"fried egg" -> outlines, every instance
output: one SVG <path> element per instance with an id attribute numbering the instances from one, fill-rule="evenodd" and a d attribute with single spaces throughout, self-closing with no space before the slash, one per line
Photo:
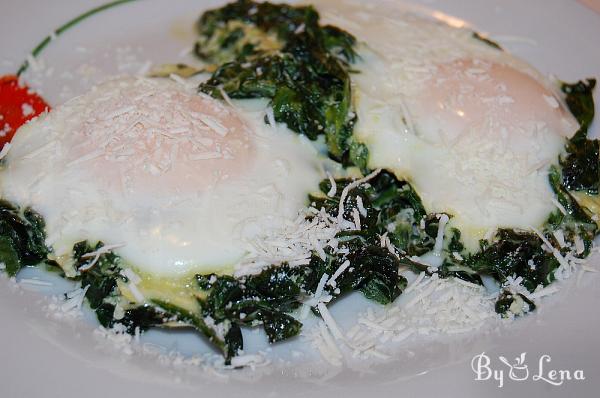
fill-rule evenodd
<path id="1" fill-rule="evenodd" d="M 579 128 L 552 83 L 528 64 L 474 37 L 472 30 L 458 28 L 405 10 L 393 15 L 383 15 L 370 7 L 349 1 L 343 9 L 326 1 L 323 5 L 325 20 L 348 30 L 361 41 L 358 50 L 360 59 L 354 67 L 357 71 L 352 77 L 358 120 L 354 133 L 369 149 L 369 167 L 391 169 L 399 178 L 408 180 L 420 195 L 428 212 L 445 212 L 452 216 L 451 225 L 462 231 L 468 247 L 475 250 L 478 241 L 495 228 L 502 227 L 527 229 L 542 225 L 551 211 L 555 210 L 554 196 L 548 181 L 548 170 L 551 164 L 556 164 L 567 139 Z M 461 25 L 460 21 L 449 19 L 455 25 Z"/>
<path id="2" fill-rule="evenodd" d="M 314 191 L 324 174 L 320 154 L 306 139 L 288 130 L 285 126 L 265 124 L 266 102 L 250 102 L 237 107 L 198 93 L 194 89 L 168 79 L 125 77 L 100 84 L 91 91 L 64 104 L 30 122 L 17 132 L 5 161 L 0 182 L 3 198 L 36 209 L 46 220 L 48 246 L 53 247 L 56 258 L 69 257 L 74 243 L 83 239 L 108 243 L 127 263 L 146 274 L 177 277 L 195 272 L 228 272 L 245 254 L 245 242 L 266 225 L 283 225 L 296 217 L 307 201 L 307 193 Z"/>

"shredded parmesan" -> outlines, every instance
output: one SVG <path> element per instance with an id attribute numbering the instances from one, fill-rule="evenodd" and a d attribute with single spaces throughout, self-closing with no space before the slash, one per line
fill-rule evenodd
<path id="1" fill-rule="evenodd" d="M 335 288 L 336 286 L 336 279 L 346 270 L 347 270 L 350 265 L 350 262 L 351 261 L 347 260 L 342 263 L 327 282 L 327 285 L 329 285 Z"/>
<path id="2" fill-rule="evenodd" d="M 338 367 L 342 365 L 343 356 L 339 348 L 335 343 L 329 331 L 324 322 L 319 323 L 319 330 L 315 337 L 313 341 L 324 359 L 332 365 Z"/>
<path id="3" fill-rule="evenodd" d="M 324 303 L 321 302 L 317 304 L 317 308 L 323 320 L 332 334 L 336 340 L 343 340 L 345 339 L 343 334 L 340 330 L 337 324 L 331 315 L 328 309 Z"/>
<path id="4" fill-rule="evenodd" d="M 567 215 L 568 214 L 566 210 L 562 204 L 557 200 L 555 198 L 551 198 L 552 203 L 556 206 L 563 215 Z"/>
<path id="5" fill-rule="evenodd" d="M 352 211 L 354 223 L 355 225 L 355 229 L 359 231 L 361 230 L 361 225 L 360 214 L 357 208 L 353 208 L 353 213 Z"/>
<path id="6" fill-rule="evenodd" d="M 535 228 L 531 228 L 536 234 L 548 248 L 563 268 L 571 269 L 571 266 L 567 260 L 563 257 L 559 250 L 554 247 L 546 238 L 540 231 Z"/>
<path id="7" fill-rule="evenodd" d="M 23 278 L 18 281 L 21 284 L 35 286 L 44 287 L 48 287 L 54 285 L 51 283 L 46 281 L 38 280 L 40 279 L 28 278 Z"/>
<path id="8" fill-rule="evenodd" d="M 327 194 L 328 197 L 334 197 L 337 191 L 337 185 L 333 177 L 330 173 L 327 173 L 327 176 L 329 180 L 331 186 Z"/>
<path id="9" fill-rule="evenodd" d="M 443 243 L 444 237 L 445 227 L 449 220 L 449 216 L 445 214 L 441 214 L 439 217 L 439 221 L 437 235 L 435 241 L 434 248 L 433 250 L 435 254 L 439 256 L 440 255 L 443 248 Z"/>
<path id="10" fill-rule="evenodd" d="M 231 366 L 235 368 L 236 367 L 240 367 L 251 366 L 249 367 L 258 366 L 263 366 L 269 363 L 262 355 L 241 355 L 231 358 Z"/>
<path id="11" fill-rule="evenodd" d="M 343 228 L 338 222 L 337 218 L 331 216 L 323 209 L 310 208 L 300 214 L 292 223 L 287 223 L 282 227 L 260 226 L 261 234 L 247 241 L 247 254 L 236 267 L 235 275 L 239 276 L 258 273 L 267 266 L 285 263 L 294 266 L 308 264 L 313 253 L 317 254 L 321 259 L 326 260 L 325 248 L 337 253 L 338 247 L 338 241 L 336 236 Z"/>
<path id="12" fill-rule="evenodd" d="M 347 185 L 343 190 L 340 197 L 340 201 L 338 209 L 338 220 L 340 223 L 343 219 L 343 215 L 345 210 L 345 202 L 350 191 L 354 189 L 367 182 L 378 175 L 381 171 L 381 169 L 377 169 L 365 177 L 357 180 Z"/>
<path id="13" fill-rule="evenodd" d="M 361 196 L 357 196 L 356 198 L 357 204 L 357 208 L 360 213 L 363 217 L 367 217 L 368 214 L 367 211 L 364 206 L 363 201 Z"/>
<path id="14" fill-rule="evenodd" d="M 126 245 L 125 243 L 118 243 L 120 244 L 107 245 L 103 246 L 97 250 L 92 252 L 87 253 L 81 256 L 83 258 L 92 258 L 92 261 L 85 265 L 79 268 L 79 271 L 84 272 L 92 268 L 97 262 L 100 258 L 101 255 L 108 253 L 113 250 L 122 247 Z"/>
<path id="15" fill-rule="evenodd" d="M 83 288 L 77 289 L 73 291 L 66 293 L 66 299 L 65 303 L 61 306 L 61 310 L 66 313 L 73 311 L 80 311 L 85 297 L 85 295 L 90 286 L 88 285 Z"/>
<path id="16" fill-rule="evenodd" d="M 273 109 L 271 108 L 267 108 L 266 113 L 267 120 L 269 124 L 272 128 L 276 128 L 276 122 L 274 116 Z"/>

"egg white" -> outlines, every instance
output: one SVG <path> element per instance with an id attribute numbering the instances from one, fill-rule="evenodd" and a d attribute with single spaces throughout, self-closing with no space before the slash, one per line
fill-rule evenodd
<path id="1" fill-rule="evenodd" d="M 307 193 L 315 190 L 323 176 L 321 159 L 316 149 L 304 138 L 281 126 L 269 126 L 264 123 L 266 102 L 254 102 L 249 106 L 234 108 L 170 80 L 126 77 L 106 82 L 23 126 L 17 133 L 0 175 L 0 190 L 3 198 L 23 206 L 31 206 L 44 217 L 48 233 L 47 244 L 52 246 L 56 257 L 69 257 L 74 243 L 84 239 L 120 246 L 114 250 L 130 265 L 148 275 L 176 277 L 194 272 L 229 272 L 245 253 L 245 243 L 266 226 L 281 225 L 294 219 L 307 202 Z"/>

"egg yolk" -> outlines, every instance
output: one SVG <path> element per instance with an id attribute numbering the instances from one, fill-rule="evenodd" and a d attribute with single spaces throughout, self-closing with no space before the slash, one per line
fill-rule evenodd
<path id="1" fill-rule="evenodd" d="M 460 59 L 450 63 L 439 65 L 437 71 L 427 84 L 427 93 L 418 100 L 415 109 L 417 123 L 422 123 L 418 132 L 427 140 L 452 144 L 474 132 L 478 135 L 499 134 L 505 139 L 518 142 L 531 132 L 546 130 L 567 137 L 572 136 L 577 128 L 577 123 L 555 94 L 533 77 L 510 66 L 498 63 L 473 59 Z M 523 140 L 523 152 L 530 151 Z"/>

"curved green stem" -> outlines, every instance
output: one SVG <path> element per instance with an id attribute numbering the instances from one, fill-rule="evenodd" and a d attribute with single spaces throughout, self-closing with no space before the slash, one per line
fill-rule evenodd
<path id="1" fill-rule="evenodd" d="M 31 52 L 32 57 L 37 57 L 48 44 L 53 40 L 54 36 L 58 36 L 89 17 L 106 10 L 122 4 L 132 2 L 138 0 L 116 0 L 92 9 L 84 13 L 69 21 L 55 30 L 54 34 L 46 36 Z M 28 60 L 25 60 L 19 68 L 16 74 L 19 76 L 28 69 L 30 65 Z"/>

